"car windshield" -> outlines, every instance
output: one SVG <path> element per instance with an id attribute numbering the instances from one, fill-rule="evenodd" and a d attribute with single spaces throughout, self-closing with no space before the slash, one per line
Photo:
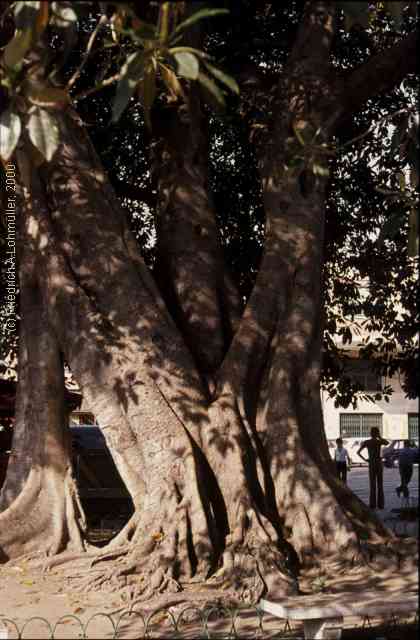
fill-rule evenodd
<path id="1" fill-rule="evenodd" d="M 73 443 L 80 447 L 80 448 L 92 450 L 103 450 L 106 446 L 104 437 L 99 427 L 88 427 L 73 427 L 70 428 Z"/>

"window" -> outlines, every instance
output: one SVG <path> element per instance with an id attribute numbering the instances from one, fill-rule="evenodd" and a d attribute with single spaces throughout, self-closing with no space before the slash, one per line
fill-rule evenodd
<path id="1" fill-rule="evenodd" d="M 376 392 L 382 390 L 381 376 L 373 370 L 369 362 L 361 360 L 357 360 L 347 364 L 345 372 L 351 380 L 351 382 L 358 385 L 362 391 L 369 392 Z"/>
<path id="2" fill-rule="evenodd" d="M 408 414 L 408 438 L 411 440 L 418 440 L 419 438 L 418 419 L 418 414 Z"/>
<path id="3" fill-rule="evenodd" d="M 347 413 L 349 414 L 340 414 L 340 436 L 346 438 L 366 438 L 370 436 L 370 431 L 372 427 L 377 427 L 382 435 L 382 414 L 377 413 L 365 414 Z"/>

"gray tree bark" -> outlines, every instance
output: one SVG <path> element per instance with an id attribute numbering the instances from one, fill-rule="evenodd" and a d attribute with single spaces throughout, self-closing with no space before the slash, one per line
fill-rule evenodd
<path id="1" fill-rule="evenodd" d="M 300 567 L 321 560 L 354 560 L 359 554 L 361 536 L 373 542 L 393 538 L 376 517 L 337 480 L 327 451 L 320 401 L 323 236 L 327 164 L 322 145 L 330 144 L 338 117 L 336 87 L 330 81 L 328 61 L 333 31 L 334 3 L 309 3 L 287 68 L 279 87 L 271 140 L 261 167 L 266 215 L 265 251 L 256 284 L 242 316 L 238 317 L 236 295 L 228 283 L 203 159 L 206 137 L 199 105 L 191 97 L 185 132 L 188 146 L 172 130 L 156 153 L 160 202 L 158 279 L 164 296 L 144 265 L 116 197 L 79 118 L 70 110 L 57 116 L 63 140 L 53 162 L 35 170 L 27 140 L 26 156 L 18 158 L 21 175 L 26 177 L 26 232 L 41 278 L 36 279 L 37 304 L 23 301 L 21 381 L 29 379 L 31 390 L 42 384 L 44 396 L 33 400 L 40 411 L 44 399 L 48 416 L 40 415 L 36 443 L 57 443 L 63 417 L 57 400 L 50 400 L 48 382 L 62 380 L 58 355 L 62 352 L 103 430 L 107 443 L 136 508 L 134 518 L 112 546 L 129 541 L 127 562 L 114 578 L 128 581 L 133 573 L 144 597 L 156 591 L 179 585 L 186 577 L 201 581 L 210 577 L 246 599 L 256 599 L 266 590 L 294 592 Z M 0 518 L 22 518 L 21 506 L 30 487 L 42 486 L 29 480 L 36 467 L 31 460 L 19 475 L 12 466 L 4 494 L 7 508 Z M 26 428 L 34 429 L 30 399 L 21 392 L 18 447 L 27 448 Z M 68 461 L 62 447 L 53 489 L 66 497 Z M 0 546 L 7 558 L 20 553 L 14 527 Z M 32 312 L 36 317 L 40 342 L 27 339 L 26 330 Z M 39 371 L 40 353 L 50 353 L 46 376 L 30 376 L 30 371 Z M 46 548 L 60 551 L 74 539 L 61 533 L 60 543 Z M 74 523 L 76 515 L 67 508 L 58 512 Z M 53 465 L 47 453 L 45 479 Z M 139 586 L 139 572 L 144 576 L 144 588 Z"/>
<path id="2" fill-rule="evenodd" d="M 64 375 L 62 354 L 49 319 L 47 308 L 42 293 L 42 273 L 39 251 L 39 235 L 35 217 L 28 211 L 20 227 L 20 239 L 24 247 L 20 257 L 19 276 L 21 291 L 20 299 L 21 303 L 19 379 L 15 427 L 12 453 L 5 482 L 0 495 L 0 558 L 4 560 L 25 554 L 36 555 L 52 555 L 65 550 L 84 551 L 83 533 L 86 528 L 86 522 L 72 474 L 70 443 L 64 397 Z"/>

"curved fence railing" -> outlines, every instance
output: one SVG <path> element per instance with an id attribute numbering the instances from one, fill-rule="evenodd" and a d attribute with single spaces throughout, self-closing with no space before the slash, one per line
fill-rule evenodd
<path id="1" fill-rule="evenodd" d="M 34 616 L 21 623 L 0 613 L 0 640 L 39 638 L 53 639 L 64 638 L 73 638 L 90 639 L 94 638 L 115 639 L 130 638 L 138 640 L 167 639 L 233 639 L 238 638 L 243 639 L 272 638 L 278 640 L 285 638 L 298 640 L 298 630 L 293 630 L 288 620 L 275 619 L 259 610 L 257 606 L 238 607 L 234 608 L 217 604 L 210 604 L 203 607 L 191 604 L 181 607 L 163 607 L 147 612 L 138 610 L 136 606 L 114 616 L 104 612 L 95 613 L 83 622 L 81 618 L 74 614 L 63 615 L 53 625 L 44 616 Z M 387 624 L 396 627 L 402 624 L 403 620 L 391 612 Z M 418 624 L 418 612 L 413 619 L 404 618 L 404 623 Z M 362 622 L 362 627 L 371 626 L 372 621 L 367 615 Z"/>

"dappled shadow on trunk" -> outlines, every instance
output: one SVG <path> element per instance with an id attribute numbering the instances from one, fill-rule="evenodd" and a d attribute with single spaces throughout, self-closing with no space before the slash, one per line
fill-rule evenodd
<path id="1" fill-rule="evenodd" d="M 232 280 L 223 255 L 215 209 L 210 188 L 208 171 L 208 140 L 207 121 L 201 106 L 197 89 L 191 87 L 187 104 L 176 104 L 165 108 L 154 119 L 158 132 L 164 122 L 164 134 L 152 145 L 153 173 L 158 192 L 157 223 L 157 257 L 154 269 L 154 276 L 165 301 L 195 361 L 204 385 L 211 397 L 214 391 L 215 375 L 220 366 L 240 319 L 241 305 L 239 293 Z"/>
<path id="2" fill-rule="evenodd" d="M 91 587 L 128 586 L 133 597 L 149 598 L 153 593 L 207 584 L 232 596 L 254 601 L 267 592 L 295 593 L 300 565 L 312 564 L 327 551 L 331 556 L 349 548 L 355 561 L 360 547 L 352 520 L 343 513 L 334 493 L 337 484 L 328 465 L 321 439 L 311 436 L 311 429 L 323 429 L 314 396 L 319 384 L 317 365 L 311 366 L 312 352 L 317 353 L 315 318 L 319 273 L 312 268 L 310 281 L 300 281 L 298 274 L 281 294 L 270 283 L 275 265 L 284 270 L 283 248 L 291 241 L 283 222 L 273 220 L 267 230 L 267 251 L 256 288 L 223 366 L 210 403 L 194 361 L 144 265 L 134 251 L 132 239 L 118 205 L 87 137 L 73 115 L 62 119 L 63 142 L 55 162 L 37 175 L 30 167 L 25 174 L 30 176 L 27 222 L 36 232 L 27 239 L 38 257 L 43 276 L 41 286 L 49 323 L 91 409 L 96 415 L 120 473 L 134 502 L 135 515 L 110 547 L 97 552 L 87 581 Z M 304 259 L 313 242 L 309 222 L 313 217 L 303 201 L 299 218 L 294 201 L 295 237 L 300 238 L 298 259 L 303 275 L 316 258 L 308 254 L 308 268 Z M 299 395 L 313 398 L 313 413 L 308 417 L 298 407 Z M 313 444 L 319 442 L 323 453 L 317 454 Z M 313 376 L 305 382 L 306 370 Z"/>
<path id="3" fill-rule="evenodd" d="M 62 355 L 50 324 L 46 306 L 41 293 L 40 280 L 42 276 L 38 255 L 34 249 L 29 231 L 31 218 L 27 215 L 21 225 L 21 240 L 26 240 L 20 259 L 21 310 L 20 335 L 19 386 L 16 415 L 17 421 L 6 481 L 2 489 L 1 502 L 3 509 L 0 514 L 0 553 L 5 560 L 24 555 L 43 557 L 55 554 L 67 549 L 83 551 L 85 547 L 82 538 L 86 523 L 72 474 L 70 441 L 65 413 L 64 378 Z"/>
<path id="4" fill-rule="evenodd" d="M 371 560 L 373 545 L 392 541 L 392 535 L 335 477 L 323 433 L 319 388 L 322 326 L 320 320 L 326 173 L 312 171 L 315 161 L 325 169 L 320 145 L 330 143 L 333 132 L 324 127 L 320 105 L 331 92 L 324 61 L 332 31 L 309 11 L 292 57 L 289 80 L 281 86 L 274 106 L 281 114 L 269 145 L 262 178 L 267 219 L 264 255 L 254 290 L 238 325 L 226 311 L 228 295 L 207 182 L 202 139 L 191 137 L 183 151 L 182 140 L 176 140 L 167 176 L 161 174 L 160 195 L 169 199 L 161 205 L 159 279 L 166 303 L 140 256 L 121 209 L 80 120 L 71 110 L 56 115 L 61 131 L 61 144 L 52 162 L 35 169 L 29 141 L 25 139 L 27 155 L 18 159 L 21 176 L 25 180 L 27 240 L 43 276 L 38 285 L 44 302 L 45 319 L 101 427 L 117 467 L 134 503 L 135 513 L 125 528 L 108 547 L 95 553 L 83 588 L 124 587 L 130 597 L 146 599 L 159 592 L 205 588 L 251 602 L 270 592 L 286 595 L 298 591 L 298 579 L 304 570 L 328 566 L 331 572 Z M 318 139 L 305 156 L 305 172 L 295 166 L 296 155 L 308 152 L 294 134 L 296 127 Z M 306 28 L 319 43 L 320 55 L 316 62 L 305 54 Z M 50 568 L 70 556 L 52 559 Z M 39 367 L 37 359 L 31 356 L 31 367 Z M 302 53 L 302 65 L 293 66 Z"/>

